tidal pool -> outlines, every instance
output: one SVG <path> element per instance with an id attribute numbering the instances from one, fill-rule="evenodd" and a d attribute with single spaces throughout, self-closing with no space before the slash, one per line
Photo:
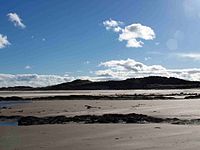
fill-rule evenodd
<path id="1" fill-rule="evenodd" d="M 30 103 L 30 101 L 0 101 L 0 110 L 3 109 L 9 109 L 14 106 L 22 104 Z M 9 120 L 0 120 L 0 126 L 18 126 L 18 124 L 17 120 L 13 120 L 7 119 Z"/>

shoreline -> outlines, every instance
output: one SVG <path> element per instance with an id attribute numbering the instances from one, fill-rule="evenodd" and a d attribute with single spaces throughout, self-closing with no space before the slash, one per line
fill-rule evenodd
<path id="1" fill-rule="evenodd" d="M 112 95 L 108 96 L 104 95 L 103 96 L 101 95 L 97 96 L 91 95 L 78 95 L 60 96 L 55 96 L 39 97 L 27 98 L 15 96 L 7 97 L 0 97 L 0 101 L 23 101 L 27 100 L 31 101 L 48 100 L 149 100 L 164 99 L 168 99 L 166 100 L 173 99 L 179 99 L 171 96 L 157 95 L 145 95 L 139 94 L 141 95 Z"/>

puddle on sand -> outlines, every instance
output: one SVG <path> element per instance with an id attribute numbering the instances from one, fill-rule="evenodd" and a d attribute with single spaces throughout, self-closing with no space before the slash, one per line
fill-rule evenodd
<path id="1" fill-rule="evenodd" d="M 23 104 L 30 103 L 30 101 L 0 101 L 0 109 L 4 107 L 11 107 L 16 105 Z"/>
<path id="2" fill-rule="evenodd" d="M 16 121 L 0 121 L 0 126 L 18 126 L 18 122 Z"/>
<path id="3" fill-rule="evenodd" d="M 0 109 L 5 108 L 3 107 L 9 108 L 17 105 L 29 103 L 32 101 L 0 101 Z M 8 119 L 10 120 L 3 120 L 1 121 L 0 119 L 0 126 L 18 126 L 18 124 L 17 120 L 12 120 Z"/>

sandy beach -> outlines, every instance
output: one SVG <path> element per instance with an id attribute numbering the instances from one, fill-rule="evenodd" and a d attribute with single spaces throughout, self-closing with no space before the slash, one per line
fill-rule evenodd
<path id="1" fill-rule="evenodd" d="M 5 150 L 28 150 L 26 149 L 34 150 L 36 149 L 51 150 L 57 149 L 62 150 L 66 149 L 75 150 L 94 150 L 92 149 L 100 150 L 104 149 L 109 150 L 145 150 L 176 149 L 174 150 L 183 149 L 198 149 L 199 145 L 200 129 L 200 125 L 175 125 L 163 123 L 131 124 L 125 124 L 121 123 L 115 124 L 93 124 L 71 123 L 66 124 L 42 125 L 20 126 L 0 126 L 0 149 Z M 56 116 L 63 115 L 69 117 L 79 115 L 89 115 L 116 114 L 125 114 L 132 113 L 148 115 L 150 116 L 164 118 L 195 119 L 200 118 L 200 103 L 199 99 L 171 99 L 169 100 L 45 100 L 33 101 L 26 103 L 20 103 L 5 109 L 1 109 L 0 116 L 11 116 L 15 115 L 26 116 L 35 116 L 39 117 L 50 116 Z M 173 91 L 167 91 L 166 89 L 165 93 L 169 94 Z M 145 93 L 147 91 L 138 91 L 141 93 Z M 111 95 L 117 91 L 112 91 Z M 34 97 L 34 95 L 29 94 L 29 96 Z M 132 92 L 128 91 L 126 92 L 130 94 Z M 95 94 L 103 94 L 98 92 Z M 40 93 L 45 96 L 45 93 Z M 82 92 L 82 94 L 88 94 L 86 93 Z M 180 90 L 179 92 L 184 92 Z"/>
<path id="2" fill-rule="evenodd" d="M 77 95 L 116 95 L 116 94 L 118 95 L 123 94 L 121 95 L 138 94 L 145 94 L 143 95 L 152 94 L 157 94 L 155 95 L 162 94 L 170 94 L 191 93 L 195 93 L 200 94 L 200 90 L 198 89 L 165 89 L 161 90 L 157 89 L 151 89 L 147 90 L 53 90 L 47 91 L 49 90 L 43 91 L 0 91 L 0 95 L 1 97 L 16 96 L 28 98 L 31 97 L 37 97 L 54 96 L 58 96 Z"/>
<path id="3" fill-rule="evenodd" d="M 95 124 L 91 125 L 79 124 L 68 124 L 66 125 L 46 125 L 38 126 L 16 127 L 0 127 L 0 149 L 5 150 L 33 150 L 37 149 L 46 150 L 56 150 L 54 149 L 64 150 L 68 149 L 73 150 L 115 150 L 160 150 L 167 150 L 171 149 L 176 150 L 182 149 L 183 150 L 194 149 L 198 149 L 200 145 L 199 141 L 200 135 L 200 126 L 175 125 L 163 124 L 108 124 L 103 125 Z"/>
<path id="4" fill-rule="evenodd" d="M 29 103 L 25 103 L 14 106 L 10 109 L 1 109 L 0 115 L 5 116 L 17 115 L 28 116 L 36 116 L 40 117 L 45 116 L 54 116 L 63 115 L 67 116 L 86 115 L 91 114 L 98 115 L 114 113 L 123 114 L 133 113 L 144 114 L 156 117 L 167 118 L 167 117 L 171 118 L 175 117 L 185 119 L 191 119 L 200 118 L 200 101 L 197 99 L 191 100 L 186 100 L 130 100 L 55 100 L 51 101 L 49 100 L 41 101 L 33 101 Z M 87 106 L 91 106 L 91 108 L 87 110 Z"/>

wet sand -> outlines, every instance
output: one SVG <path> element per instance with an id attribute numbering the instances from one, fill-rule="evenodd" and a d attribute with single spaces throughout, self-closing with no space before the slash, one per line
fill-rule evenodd
<path id="1" fill-rule="evenodd" d="M 0 149 L 5 150 L 35 150 L 39 149 L 44 150 L 67 150 L 65 149 L 72 150 L 161 150 L 170 150 L 168 149 L 178 150 L 199 149 L 200 143 L 199 144 L 200 132 L 200 126 L 177 125 L 161 124 L 97 124 L 88 125 L 82 124 L 67 124 L 65 125 L 46 125 L 38 126 L 16 127 L 0 127 Z"/>
<path id="2" fill-rule="evenodd" d="M 120 100 L 80 100 L 68 100 L 38 101 L 34 101 L 31 103 L 26 103 L 11 107 L 11 109 L 3 109 L 0 111 L 0 115 L 5 116 L 17 115 L 24 116 L 36 116 L 40 117 L 45 116 L 54 116 L 63 115 L 68 116 L 83 115 L 92 114 L 99 115 L 112 113 L 125 114 L 132 113 L 143 114 L 151 116 L 163 118 L 167 118 L 167 117 L 171 118 L 175 117 L 183 119 L 193 119 L 200 118 L 200 100 L 196 99 L 192 100 L 188 99 L 186 100 Z M 89 110 L 87 106 L 92 106 Z"/>
<path id="3" fill-rule="evenodd" d="M 77 95 L 112 95 L 119 94 L 117 95 L 124 94 L 130 95 L 139 94 L 161 94 L 166 95 L 164 94 L 169 94 L 178 93 L 176 94 L 185 93 L 195 93 L 200 94 L 200 90 L 198 89 L 170 89 L 168 90 L 67 90 L 47 91 L 49 90 L 45 91 L 0 91 L 0 96 L 3 97 L 17 96 L 22 97 L 28 98 L 31 97 L 39 97 L 54 96 L 58 96 Z"/>

